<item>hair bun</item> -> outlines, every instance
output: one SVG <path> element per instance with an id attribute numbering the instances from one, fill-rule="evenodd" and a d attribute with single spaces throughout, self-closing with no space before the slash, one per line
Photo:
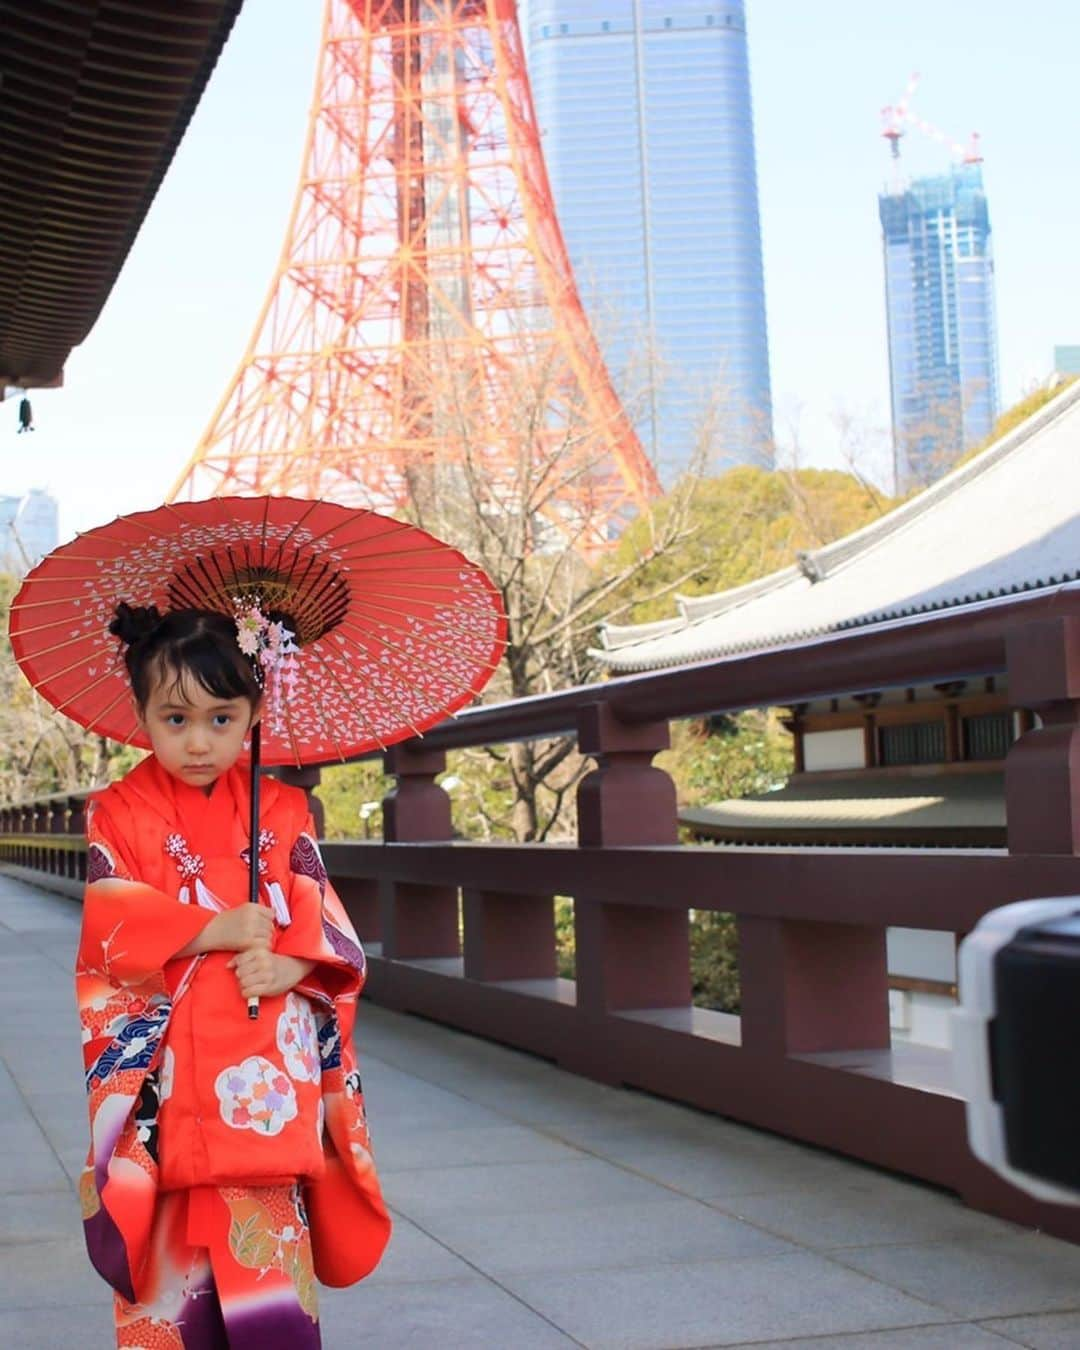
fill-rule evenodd
<path id="1" fill-rule="evenodd" d="M 155 605 L 144 607 L 134 607 L 123 601 L 116 606 L 115 615 L 109 625 L 109 632 L 118 638 L 129 647 L 152 634 L 163 623 L 163 616 Z"/>

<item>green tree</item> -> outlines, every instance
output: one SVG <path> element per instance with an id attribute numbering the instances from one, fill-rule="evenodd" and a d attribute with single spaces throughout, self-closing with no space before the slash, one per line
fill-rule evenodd
<path id="1" fill-rule="evenodd" d="M 380 838 L 382 830 L 382 800 L 393 785 L 393 780 L 386 776 L 379 760 L 329 766 L 322 771 L 320 784 L 316 794 L 323 805 L 325 816 L 325 838 L 332 839 Z"/>
<path id="2" fill-rule="evenodd" d="M 792 771 L 793 761 L 791 742 L 774 711 L 753 709 L 730 716 L 674 723 L 671 749 L 657 756 L 655 764 L 671 775 L 677 786 L 680 806 L 698 806 L 776 789 L 784 784 Z"/>
<path id="3" fill-rule="evenodd" d="M 799 551 L 816 549 L 857 529 L 883 514 L 893 504 L 855 474 L 821 469 L 769 470 L 754 466 L 738 466 L 717 477 L 697 482 L 682 535 L 661 553 L 650 554 L 652 529 L 647 521 L 636 521 L 626 532 L 608 565 L 616 572 L 637 558 L 642 563 L 628 584 L 622 582 L 614 589 L 606 617 L 614 623 L 640 623 L 672 616 L 672 591 L 694 596 L 723 591 L 757 579 L 793 563 Z M 667 501 L 657 507 L 656 515 L 663 521 Z"/>

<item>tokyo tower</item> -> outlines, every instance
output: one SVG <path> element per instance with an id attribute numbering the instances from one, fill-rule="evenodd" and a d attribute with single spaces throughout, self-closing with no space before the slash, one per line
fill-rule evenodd
<path id="1" fill-rule="evenodd" d="M 316 497 L 392 511 L 451 480 L 466 458 L 497 509 L 525 464 L 546 463 L 535 509 L 593 549 L 607 541 L 661 489 L 613 387 L 578 294 L 555 212 L 540 146 L 514 0 L 327 0 L 314 97 L 300 179 L 282 253 L 247 351 L 169 499 L 232 493 L 277 493 Z"/>

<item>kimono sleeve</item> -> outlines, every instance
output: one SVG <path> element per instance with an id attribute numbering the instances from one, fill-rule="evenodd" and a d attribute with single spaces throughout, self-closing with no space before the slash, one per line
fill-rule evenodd
<path id="1" fill-rule="evenodd" d="M 215 917 L 211 912 L 186 905 L 140 880 L 132 842 L 139 823 L 119 806 L 117 818 L 100 800 L 92 805 L 88 828 L 88 875 L 75 976 L 91 1133 L 90 1153 L 80 1180 L 87 1248 L 94 1266 L 110 1286 L 130 1302 L 144 1300 L 148 1289 L 158 1174 L 156 1154 L 151 1152 L 137 1115 L 141 1101 L 148 1113 L 157 1108 L 155 1091 L 145 1096 L 169 1022 L 174 1001 L 165 964 Z"/>
<path id="2" fill-rule="evenodd" d="M 303 952 L 289 948 L 290 954 L 310 956 L 318 962 L 297 990 L 315 997 L 322 1073 L 325 1175 L 305 1185 L 304 1198 L 310 1221 L 314 1269 L 321 1283 L 342 1288 L 364 1278 L 378 1263 L 390 1238 L 391 1218 L 385 1206 L 375 1168 L 353 1038 L 357 999 L 366 975 L 364 954 L 345 909 L 330 883 L 319 852 L 314 824 L 309 815 L 292 845 L 291 858 L 293 923 L 283 936 L 294 941 L 302 934 L 319 948 Z M 315 935 L 312 916 L 318 914 L 322 940 Z M 334 1004 L 326 1008 L 327 996 Z"/>
<path id="3" fill-rule="evenodd" d="M 88 851 L 87 878 L 80 943 L 80 967 L 99 971 L 118 984 L 137 984 L 158 972 L 214 918 L 214 914 L 198 907 L 179 904 L 176 899 L 139 880 L 128 843 L 103 802 L 92 805 L 87 829 Z"/>
<path id="4" fill-rule="evenodd" d="M 279 936 L 275 949 L 279 953 L 316 962 L 316 966 L 302 982 L 304 986 L 314 986 L 332 1000 L 359 993 L 366 975 L 365 957 L 356 934 L 331 884 L 319 851 L 314 823 L 309 814 L 303 827 L 291 845 L 289 904 L 291 923 Z"/>

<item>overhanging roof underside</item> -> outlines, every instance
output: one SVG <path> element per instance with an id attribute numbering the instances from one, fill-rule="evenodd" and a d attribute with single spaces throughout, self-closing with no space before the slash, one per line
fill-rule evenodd
<path id="1" fill-rule="evenodd" d="M 0 2 L 0 384 L 38 386 L 57 383 L 71 348 L 83 340 L 98 317 L 190 119 L 240 8 L 240 0 L 15 0 Z"/>

